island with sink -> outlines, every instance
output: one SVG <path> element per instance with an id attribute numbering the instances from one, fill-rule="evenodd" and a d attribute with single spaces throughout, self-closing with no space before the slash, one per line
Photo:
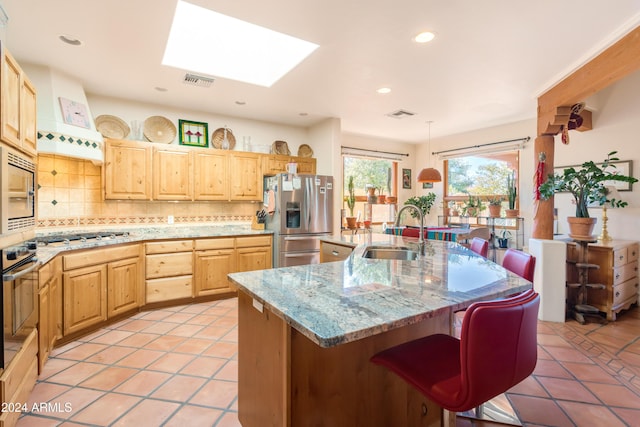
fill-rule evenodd
<path id="1" fill-rule="evenodd" d="M 417 239 L 379 234 L 364 233 L 326 238 L 324 242 L 353 250 L 344 260 L 311 265 L 230 274 L 229 278 L 238 286 L 239 310 L 239 373 L 238 396 L 239 418 L 243 426 L 340 426 L 439 425 L 442 415 L 441 409 L 387 370 L 369 363 L 369 357 L 383 349 L 429 334 L 451 332 L 453 312 L 464 309 L 476 301 L 495 299 L 521 292 L 531 287 L 531 283 L 453 242 L 425 241 L 422 255 Z"/>

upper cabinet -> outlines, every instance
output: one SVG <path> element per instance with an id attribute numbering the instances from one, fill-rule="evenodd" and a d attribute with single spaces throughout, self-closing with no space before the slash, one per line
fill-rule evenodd
<path id="1" fill-rule="evenodd" d="M 287 172 L 286 167 L 287 163 L 297 163 L 297 172 L 300 174 L 316 174 L 316 159 L 307 157 L 298 157 L 292 156 L 271 154 L 269 155 L 263 156 L 263 174 L 266 176 L 272 176 L 280 173 Z"/>
<path id="2" fill-rule="evenodd" d="M 172 145 L 161 145 L 138 141 L 105 140 L 105 144 L 104 180 L 105 184 L 105 199 L 119 200 L 126 199 L 152 200 L 219 201 L 262 201 L 263 197 L 262 155 L 256 153 L 215 150 L 194 149 Z"/>
<path id="3" fill-rule="evenodd" d="M 1 102 L 0 107 L 0 140 L 30 155 L 36 155 L 36 143 L 37 139 L 36 122 L 37 111 L 36 106 L 36 90 L 13 57 L 6 48 L 1 47 L 2 53 L 0 72 L 1 72 L 0 87 Z"/>
<path id="4" fill-rule="evenodd" d="M 152 196 L 151 188 L 152 160 L 152 150 L 149 144 L 133 141 L 107 140 L 105 147 L 104 176 L 105 199 L 126 200 L 151 200 Z"/>
<path id="5" fill-rule="evenodd" d="M 258 153 L 242 152 L 232 152 L 230 156 L 230 170 L 233 171 L 229 178 L 231 195 L 230 196 L 231 200 L 263 200 L 263 187 L 262 164 L 261 157 Z"/>
<path id="6" fill-rule="evenodd" d="M 154 147 L 153 154 L 153 198 L 156 200 L 193 200 L 193 183 L 192 162 L 193 154 L 192 150 L 182 147 L 178 147 L 170 146 Z"/>

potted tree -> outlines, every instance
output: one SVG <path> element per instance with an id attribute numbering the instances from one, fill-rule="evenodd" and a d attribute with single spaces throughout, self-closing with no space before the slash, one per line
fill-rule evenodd
<path id="1" fill-rule="evenodd" d="M 423 217 L 425 217 L 429 214 L 430 210 L 434 203 L 436 198 L 436 194 L 430 191 L 427 195 L 421 196 L 415 196 L 408 199 L 404 202 L 405 206 L 409 204 L 414 205 L 419 208 L 422 212 Z M 414 218 L 418 217 L 417 216 L 416 212 L 412 210 L 410 215 Z"/>
<path id="2" fill-rule="evenodd" d="M 612 199 L 608 200 L 606 194 L 605 181 L 613 181 L 633 183 L 638 181 L 635 177 L 618 174 L 615 170 L 615 165 L 610 162 L 620 160 L 615 155 L 618 151 L 613 151 L 608 154 L 606 159 L 599 165 L 592 161 L 585 162 L 578 168 L 573 167 L 565 168 L 561 174 L 549 174 L 547 181 L 540 185 L 539 190 L 542 199 L 546 200 L 552 197 L 556 192 L 569 192 L 573 197 L 576 207 L 576 217 L 568 217 L 570 236 L 576 238 L 592 239 L 592 232 L 596 222 L 596 218 L 590 218 L 588 210 L 589 204 L 596 203 L 602 205 L 608 202 L 614 207 L 623 207 L 628 204 L 624 201 Z"/>
<path id="3" fill-rule="evenodd" d="M 347 190 L 348 190 L 348 194 L 345 198 L 348 207 L 350 211 L 350 216 L 346 217 L 347 225 L 349 229 L 356 229 L 356 218 L 354 215 L 354 209 L 356 201 L 355 193 L 354 180 L 354 176 L 349 176 Z"/>
<path id="4" fill-rule="evenodd" d="M 519 210 L 515 208 L 517 197 L 517 190 L 515 176 L 515 172 L 512 172 L 507 178 L 507 188 L 508 204 L 509 208 L 505 210 L 506 217 L 513 218 L 518 217 L 519 213 Z"/>

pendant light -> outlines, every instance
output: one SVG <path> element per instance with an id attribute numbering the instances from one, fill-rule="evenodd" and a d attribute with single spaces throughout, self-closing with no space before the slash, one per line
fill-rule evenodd
<path id="1" fill-rule="evenodd" d="M 442 178 L 440 173 L 437 169 L 430 167 L 421 170 L 417 178 L 417 182 L 424 183 L 428 183 L 441 182 Z M 431 125 L 432 121 L 428 121 L 429 126 L 428 143 L 428 151 L 430 151 L 430 143 L 431 137 L 430 133 Z M 432 153 L 427 153 L 430 155 Z"/>

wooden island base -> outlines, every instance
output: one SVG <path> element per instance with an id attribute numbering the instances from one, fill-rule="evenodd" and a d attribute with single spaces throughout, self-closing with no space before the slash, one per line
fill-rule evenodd
<path id="1" fill-rule="evenodd" d="M 386 369 L 368 362 L 372 355 L 391 346 L 434 333 L 449 333 L 450 315 L 445 313 L 418 323 L 329 348 L 322 348 L 288 325 L 284 320 L 265 308 L 261 312 L 253 306 L 253 298 L 239 290 L 239 366 L 238 405 L 239 419 L 243 427 L 286 426 L 291 427 L 314 426 L 346 427 L 363 426 L 371 427 L 406 426 L 440 426 L 442 418 L 442 409 Z"/>

